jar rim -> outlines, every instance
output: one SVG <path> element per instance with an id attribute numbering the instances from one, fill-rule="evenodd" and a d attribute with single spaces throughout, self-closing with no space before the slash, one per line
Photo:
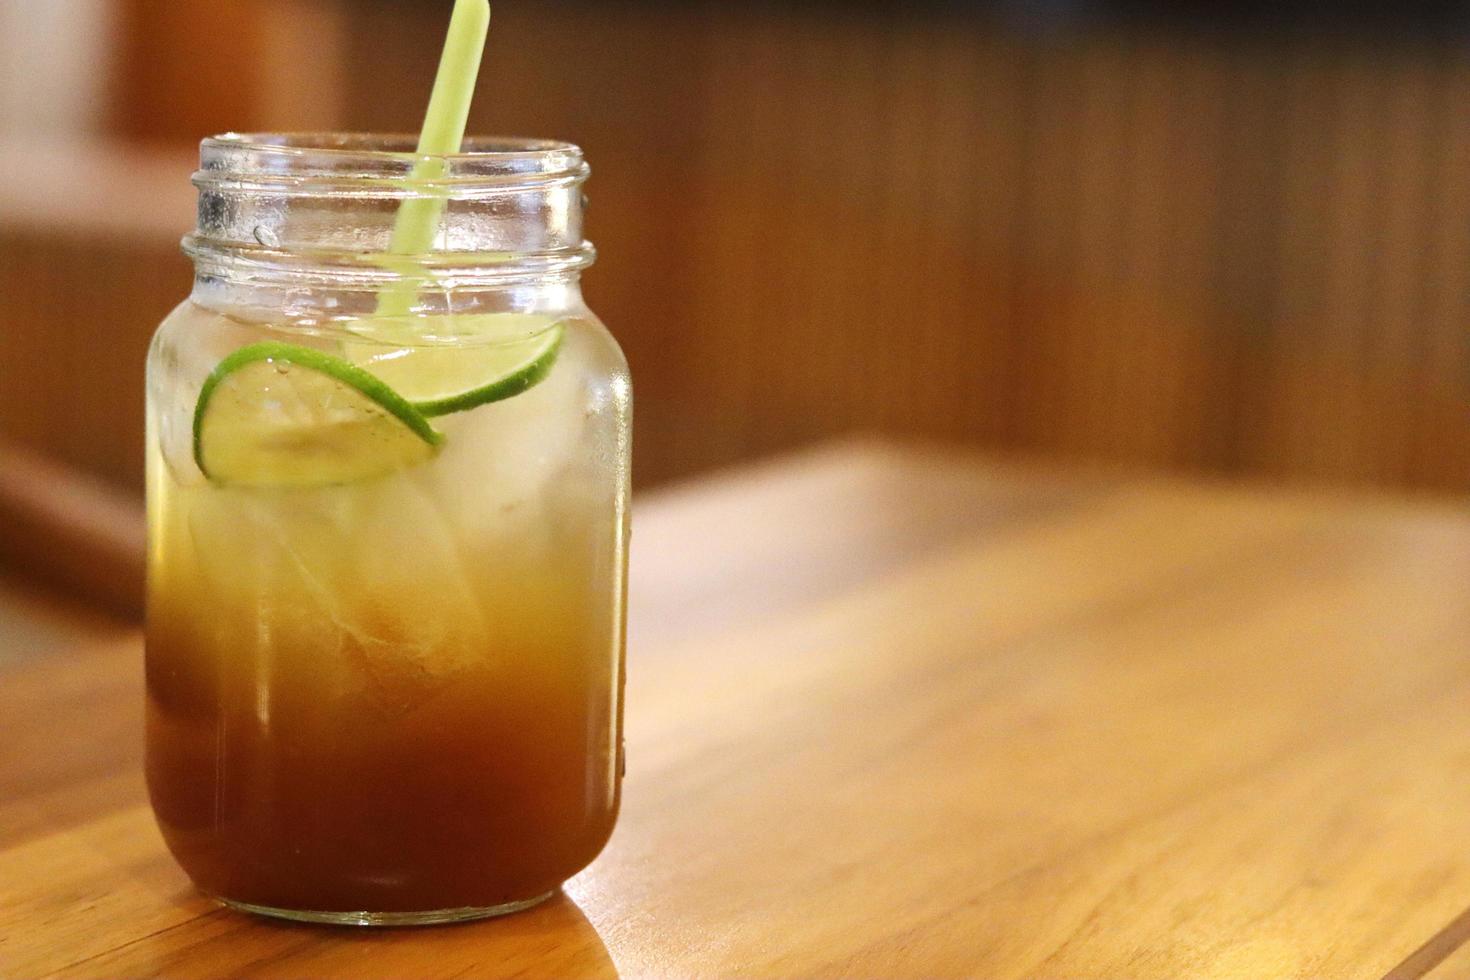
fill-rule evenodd
<path id="1" fill-rule="evenodd" d="M 582 182 L 589 172 L 582 150 L 573 143 L 556 140 L 495 136 L 468 136 L 461 152 L 453 154 L 418 154 L 416 135 L 354 132 L 261 133 L 225 133 L 200 142 L 200 167 L 193 180 L 199 186 L 224 180 L 300 185 L 338 184 L 347 194 L 368 184 L 381 194 L 385 186 L 399 184 L 397 193 L 408 193 L 404 186 L 411 177 L 416 188 L 473 194 L 478 187 L 492 193 L 512 185 L 544 186 L 558 182 Z M 432 176 L 425 180 L 420 165 L 427 161 L 435 164 Z"/>
<path id="2" fill-rule="evenodd" d="M 239 150 L 279 154 L 292 157 L 359 158 L 370 160 L 394 160 L 415 162 L 425 159 L 492 161 L 535 160 L 557 154 L 582 158 L 581 148 L 572 142 L 551 139 L 504 136 L 465 136 L 461 152 L 450 154 L 422 154 L 417 151 L 417 135 L 408 133 L 379 133 L 360 131 L 231 132 L 205 138 L 201 143 L 202 150 Z"/>
<path id="3" fill-rule="evenodd" d="M 582 184 L 590 173 L 579 146 L 563 141 L 492 136 L 469 137 L 461 154 L 418 155 L 414 135 L 349 132 L 227 133 L 201 141 L 200 168 L 192 178 L 200 193 L 197 229 L 183 243 L 199 271 L 228 277 L 289 282 L 330 279 L 341 288 L 374 288 L 403 277 L 403 263 L 431 279 L 465 284 L 574 277 L 596 254 L 582 234 Z M 416 200 L 443 201 L 438 219 L 442 241 L 420 254 L 400 255 L 392 243 L 399 209 Z"/>

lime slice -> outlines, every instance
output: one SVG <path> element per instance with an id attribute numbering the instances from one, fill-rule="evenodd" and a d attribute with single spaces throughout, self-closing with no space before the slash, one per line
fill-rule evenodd
<path id="1" fill-rule="evenodd" d="M 213 482 L 256 487 L 306 487 L 345 483 L 387 474 L 424 461 L 433 455 L 443 438 L 414 407 L 385 383 L 355 365 L 321 351 L 280 342 L 261 342 L 239 349 L 220 362 L 203 385 L 195 411 L 193 427 L 195 462 Z"/>
<path id="2" fill-rule="evenodd" d="M 343 347 L 346 358 L 392 387 L 423 416 L 437 416 L 465 410 L 518 395 L 542 381 L 554 366 L 565 334 L 564 326 L 545 317 L 513 314 L 496 314 L 479 316 L 416 318 L 390 318 L 380 322 L 363 321 L 352 331 L 373 341 L 350 341 Z M 426 338 L 454 343 L 425 343 Z"/>

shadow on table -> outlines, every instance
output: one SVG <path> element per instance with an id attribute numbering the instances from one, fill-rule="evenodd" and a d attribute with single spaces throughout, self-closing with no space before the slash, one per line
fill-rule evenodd
<path id="1" fill-rule="evenodd" d="M 220 909 L 209 916 L 217 926 L 234 923 L 194 952 L 194 963 L 207 961 L 224 971 L 264 971 L 265 975 L 351 976 L 360 980 L 377 977 L 517 975 L 552 976 L 569 980 L 617 980 L 618 971 L 600 936 L 574 901 L 560 892 L 541 905 L 521 913 L 470 923 L 427 927 L 371 929 L 301 924 L 244 915 Z"/>

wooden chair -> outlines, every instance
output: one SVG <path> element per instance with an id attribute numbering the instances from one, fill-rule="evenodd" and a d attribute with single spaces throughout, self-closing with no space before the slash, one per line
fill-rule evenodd
<path id="1" fill-rule="evenodd" d="M 87 603 L 134 621 L 142 618 L 146 539 L 144 510 L 140 499 L 87 475 L 12 444 L 0 443 L 0 563 L 28 578 L 59 588 Z"/>

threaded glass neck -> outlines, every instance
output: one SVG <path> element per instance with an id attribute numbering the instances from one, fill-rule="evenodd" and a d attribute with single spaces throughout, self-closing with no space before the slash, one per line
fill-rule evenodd
<path id="1" fill-rule="evenodd" d="M 467 140 L 463 153 L 432 158 L 415 154 L 414 137 L 364 134 L 228 134 L 202 142 L 201 167 L 192 180 L 199 190 L 197 229 L 183 241 L 201 280 L 251 287 L 374 292 L 413 280 L 425 296 L 452 290 L 570 282 L 593 260 L 594 250 L 582 237 L 583 203 L 581 187 L 589 172 L 580 148 L 565 142 L 481 137 Z M 430 249 L 400 255 L 392 241 L 400 207 L 422 206 L 429 201 L 437 212 Z"/>

